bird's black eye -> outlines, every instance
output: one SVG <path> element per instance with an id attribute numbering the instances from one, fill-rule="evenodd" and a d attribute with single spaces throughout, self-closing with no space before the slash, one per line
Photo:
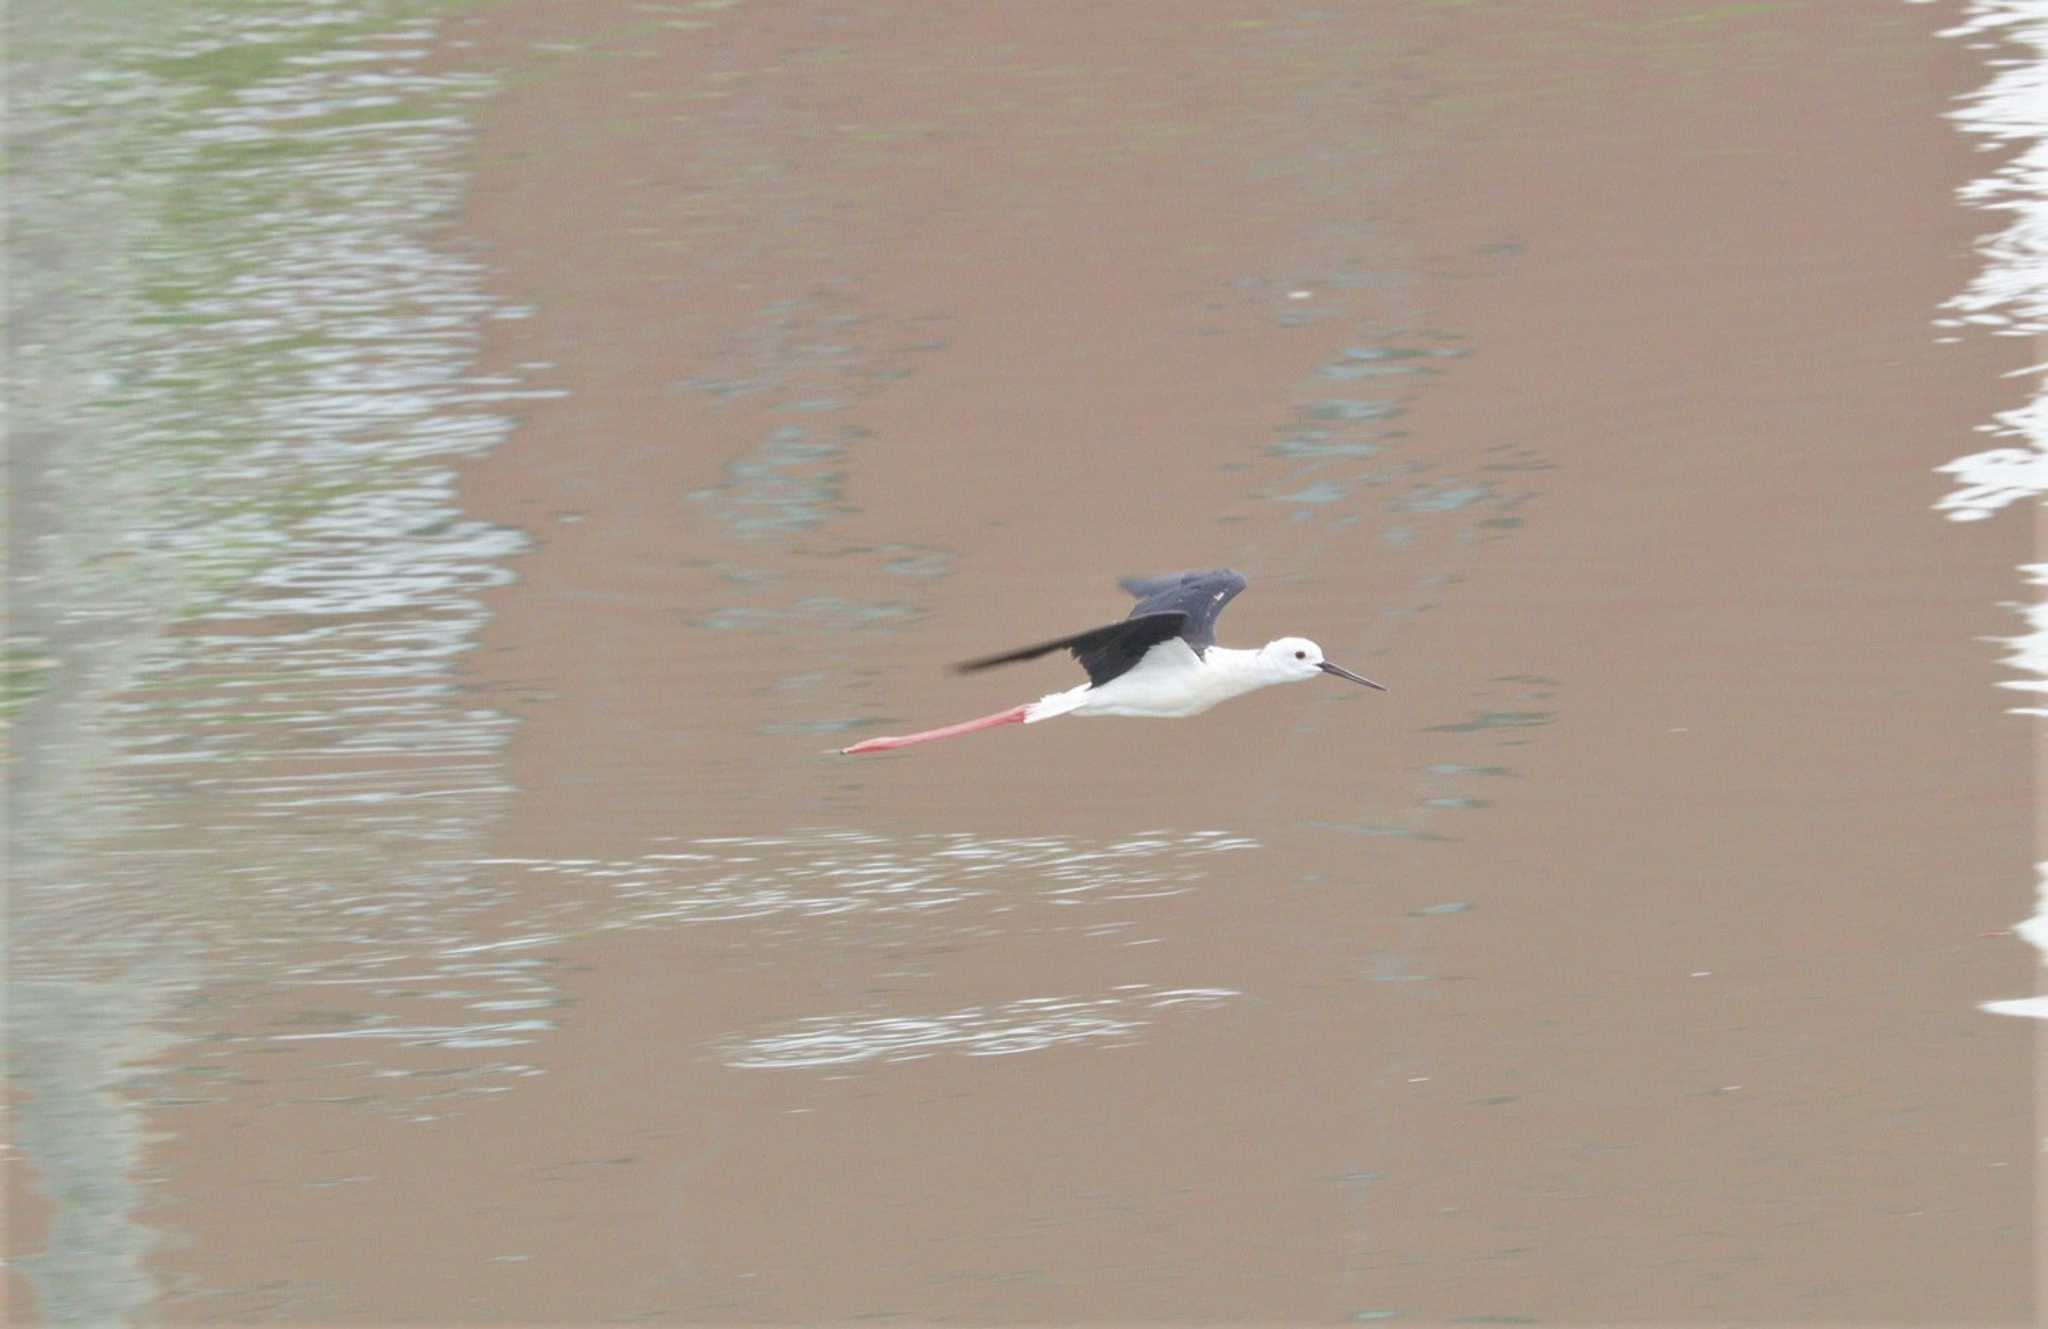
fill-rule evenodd
<path id="1" fill-rule="evenodd" d="M 1298 660 L 1305 660 L 1306 656 L 1306 651 L 1297 650 L 1294 654 L 1294 658 Z"/>

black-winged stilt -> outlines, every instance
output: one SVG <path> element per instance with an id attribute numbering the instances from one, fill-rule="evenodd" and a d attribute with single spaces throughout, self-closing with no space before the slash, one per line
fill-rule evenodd
<path id="1" fill-rule="evenodd" d="M 1071 652 L 1089 675 L 1089 683 L 981 718 L 910 735 L 871 738 L 840 750 L 847 755 L 883 751 L 1014 723 L 1031 723 L 1063 715 L 1179 718 L 1199 714 L 1228 699 L 1277 683 L 1304 681 L 1324 673 L 1383 691 L 1384 686 L 1327 661 L 1317 643 L 1301 637 L 1282 637 L 1257 650 L 1223 648 L 1214 643 L 1214 626 L 1225 605 L 1246 587 L 1245 578 L 1228 568 L 1122 580 L 1119 585 L 1140 601 L 1122 622 L 961 664 L 958 670 L 969 671 L 1035 658 L 1063 648 Z"/>

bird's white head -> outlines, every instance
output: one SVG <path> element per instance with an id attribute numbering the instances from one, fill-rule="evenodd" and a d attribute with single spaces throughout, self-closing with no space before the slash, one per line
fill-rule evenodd
<path id="1" fill-rule="evenodd" d="M 1302 681 L 1319 676 L 1325 656 L 1319 645 L 1309 639 L 1297 637 L 1285 637 L 1269 642 L 1260 652 L 1260 661 L 1265 670 L 1283 681 Z"/>
<path id="2" fill-rule="evenodd" d="M 1258 653 L 1261 668 L 1279 682 L 1305 681 L 1325 673 L 1380 690 L 1385 690 L 1384 686 L 1327 661 L 1321 648 L 1313 640 L 1297 637 L 1284 637 L 1268 643 Z"/>

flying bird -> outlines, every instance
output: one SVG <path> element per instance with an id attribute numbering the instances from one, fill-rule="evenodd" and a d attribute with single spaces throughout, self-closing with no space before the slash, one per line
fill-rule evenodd
<path id="1" fill-rule="evenodd" d="M 1071 652 L 1087 673 L 1089 682 L 988 716 L 914 734 L 871 738 L 840 750 L 844 755 L 884 751 L 1014 723 L 1033 723 L 1064 715 L 1178 718 L 1200 714 L 1223 701 L 1273 684 L 1303 681 L 1325 674 L 1384 691 L 1384 686 L 1328 661 L 1315 641 L 1285 636 L 1255 650 L 1226 648 L 1215 644 L 1214 627 L 1223 609 L 1247 584 L 1235 570 L 1218 569 L 1121 580 L 1119 585 L 1139 601 L 1128 616 L 1120 622 L 957 665 L 962 673 L 1035 658 L 1063 649 Z"/>

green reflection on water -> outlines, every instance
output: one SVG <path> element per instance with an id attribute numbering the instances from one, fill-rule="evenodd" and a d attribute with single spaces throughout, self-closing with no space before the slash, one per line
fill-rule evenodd
<path id="1" fill-rule="evenodd" d="M 1472 720 L 1426 727 L 1421 732 L 1465 733 L 1497 729 L 1510 729 L 1547 725 L 1554 722 L 1556 713 L 1545 711 L 1490 711 L 1478 713 Z"/>
<path id="2" fill-rule="evenodd" d="M 1355 421 L 1393 418 L 1402 414 L 1404 409 L 1397 403 L 1388 401 L 1331 399 L 1317 402 L 1307 413 L 1314 419 L 1329 421 Z"/>
<path id="3" fill-rule="evenodd" d="M 1452 762 L 1431 763 L 1423 769 L 1429 774 L 1455 776 L 1464 775 L 1481 775 L 1510 777 L 1515 774 L 1511 768 L 1499 765 L 1480 765 Z"/>
<path id="4" fill-rule="evenodd" d="M 471 368 L 490 305 L 476 265 L 435 249 L 425 236 L 459 197 L 464 105 L 488 90 L 482 79 L 428 69 L 433 16 L 456 6 L 412 0 L 214 5 L 129 1 L 21 7 L 11 28 L 10 239 L 28 258 L 7 296 L 20 373 L 13 457 L 24 548 L 4 669 L 5 703 L 17 722 L 8 957 L 12 1077 L 27 1087 L 15 1138 L 53 1210 L 46 1245 L 20 1258 L 46 1318 L 119 1322 L 148 1316 L 159 1292 L 143 1258 L 155 1238 L 139 1217 L 152 1107 L 212 1099 L 173 1059 L 212 1062 L 230 1044 L 217 1025 L 276 984 L 294 944 L 379 945 L 401 935 L 442 935 L 479 903 L 435 866 L 503 793 L 482 757 L 503 741 L 503 719 L 450 699 L 446 672 L 481 618 L 475 591 L 500 579 L 520 537 L 460 517 L 446 459 L 490 446 L 505 426 L 492 407 L 520 392 Z M 213 1051 L 173 1054 L 196 1037 Z"/>
<path id="5" fill-rule="evenodd" d="M 58 661 L 31 642 L 21 642 L 0 650 L 0 718 L 10 715 L 47 688 Z"/>

